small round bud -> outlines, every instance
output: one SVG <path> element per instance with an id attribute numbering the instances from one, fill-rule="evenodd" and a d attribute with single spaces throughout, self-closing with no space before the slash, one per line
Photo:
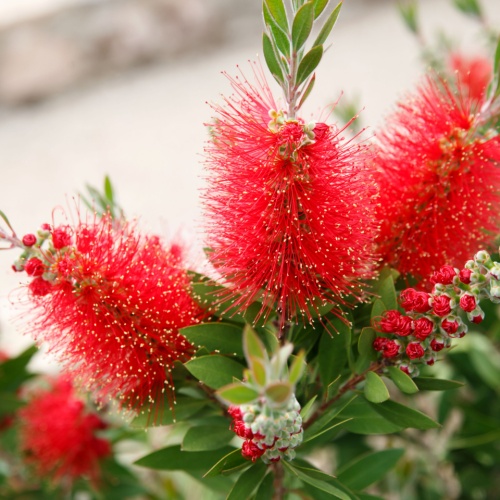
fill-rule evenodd
<path id="1" fill-rule="evenodd" d="M 23 245 L 30 247 L 34 245 L 37 241 L 37 238 L 34 234 L 30 233 L 23 236 L 22 241 Z"/>

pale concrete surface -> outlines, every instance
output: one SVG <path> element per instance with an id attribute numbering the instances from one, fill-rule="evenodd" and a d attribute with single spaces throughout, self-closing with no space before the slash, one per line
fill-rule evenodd
<path id="1" fill-rule="evenodd" d="M 197 248 L 202 246 L 199 195 L 201 186 L 203 145 L 207 135 L 203 125 L 211 115 L 206 101 L 221 101 L 220 93 L 228 93 L 229 86 L 220 72 L 235 73 L 237 63 L 245 70 L 249 59 L 253 60 L 260 51 L 261 29 L 258 17 L 246 23 L 252 26 L 253 33 L 245 33 L 241 41 L 217 51 L 194 54 L 181 60 L 136 70 L 111 79 L 90 84 L 34 107 L 0 114 L 0 209 L 6 212 L 19 235 L 36 230 L 40 223 L 50 221 L 53 208 L 62 205 L 88 183 L 100 187 L 105 174 L 110 175 L 116 187 L 120 201 L 129 216 L 140 216 L 142 227 L 165 235 L 174 234 L 182 227 Z M 317 74 L 317 84 L 304 111 L 304 115 L 313 114 L 338 98 L 343 89 L 348 97 L 358 94 L 363 105 L 362 119 L 369 127 L 367 138 L 390 111 L 396 99 L 413 88 L 422 72 L 416 44 L 401 22 L 394 1 L 346 1 L 332 36 L 333 45 L 326 54 Z M 439 27 L 460 41 L 460 47 L 467 49 L 469 39 L 478 31 L 476 24 L 455 11 L 448 0 L 422 0 L 422 23 L 429 36 Z M 9 292 L 18 285 L 22 276 L 9 271 L 17 252 L 0 252 L 0 347 L 14 353 L 30 341 L 19 337 L 12 320 L 15 315 L 8 299 Z M 500 26 L 500 0 L 483 1 L 492 26 Z"/>

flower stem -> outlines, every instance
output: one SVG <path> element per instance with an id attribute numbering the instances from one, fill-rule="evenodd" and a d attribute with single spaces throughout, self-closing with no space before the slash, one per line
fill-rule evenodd
<path id="1" fill-rule="evenodd" d="M 282 500 L 285 498 L 286 490 L 283 483 L 284 479 L 284 471 L 283 466 L 281 462 L 278 462 L 271 464 L 274 472 L 273 493 L 272 500 Z"/>

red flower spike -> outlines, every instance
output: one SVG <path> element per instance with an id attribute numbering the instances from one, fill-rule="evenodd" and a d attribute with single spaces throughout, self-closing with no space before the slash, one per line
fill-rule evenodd
<path id="1" fill-rule="evenodd" d="M 500 202 L 500 136 L 494 134 L 483 136 L 478 131 L 481 124 L 480 110 L 482 103 L 465 94 L 455 95 L 446 82 L 427 79 L 415 95 L 400 103 L 385 132 L 380 133 L 374 156 L 378 181 L 381 188 L 378 217 L 382 224 L 378 239 L 383 262 L 391 264 L 404 276 L 410 275 L 423 280 L 444 264 L 459 266 L 479 247 L 488 248 L 492 243 L 491 234 L 497 234 L 500 224 L 500 215 L 497 208 Z"/>
<path id="2" fill-rule="evenodd" d="M 52 261 L 50 271 L 56 276 L 51 284 L 37 277 L 30 286 L 36 320 L 31 326 L 36 340 L 46 342 L 68 371 L 72 372 L 87 390 L 93 391 L 98 402 L 115 398 L 125 409 L 134 410 L 146 404 L 162 404 L 164 391 L 172 404 L 173 390 L 170 373 L 176 361 L 186 362 L 194 352 L 191 344 L 179 333 L 179 329 L 198 322 L 203 313 L 191 297 L 189 291 L 190 282 L 187 273 L 179 264 L 178 255 L 173 256 L 162 246 L 157 237 L 141 236 L 133 225 L 113 220 L 107 216 L 88 224 L 81 222 L 73 228 L 54 229 L 52 235 L 73 234 L 75 243 L 70 247 L 65 246 L 50 257 Z"/>
<path id="3" fill-rule="evenodd" d="M 278 112 L 269 88 L 261 75 L 255 87 L 237 78 L 230 80 L 237 95 L 227 100 L 224 107 L 214 106 L 216 117 L 211 125 L 212 139 L 206 148 L 208 176 L 204 199 L 210 259 L 226 282 L 237 307 L 244 309 L 257 299 L 262 301 L 262 315 L 269 306 L 281 311 L 281 323 L 298 315 L 311 319 L 314 308 L 323 303 L 334 303 L 333 312 L 341 317 L 340 305 L 346 303 L 343 297 L 347 295 L 363 298 L 359 280 L 372 275 L 374 220 L 372 213 L 376 193 L 371 175 L 365 164 L 366 152 L 363 147 L 343 139 L 335 127 L 320 122 L 306 134 L 306 126 L 301 119 L 287 121 L 282 112 Z"/>
<path id="4" fill-rule="evenodd" d="M 260 449 L 253 441 L 247 440 L 242 445 L 242 456 L 254 462 L 261 456 L 265 453 L 265 449 Z"/>
<path id="5" fill-rule="evenodd" d="M 71 245 L 72 239 L 69 227 L 65 226 L 66 227 L 58 227 L 52 231 L 52 242 L 55 249 L 61 249 L 70 245 Z"/>
<path id="6" fill-rule="evenodd" d="M 488 85 L 492 77 L 492 66 L 491 61 L 487 58 L 479 56 L 469 57 L 459 53 L 453 53 L 450 58 L 449 64 L 452 71 L 456 72 L 458 83 L 464 93 L 474 99 L 479 101 L 483 99 Z"/>
<path id="7" fill-rule="evenodd" d="M 59 379 L 53 383 L 53 387 L 48 390 L 37 392 L 35 397 L 19 412 L 21 449 L 26 453 L 26 459 L 33 467 L 40 477 L 48 476 L 57 482 L 73 481 L 82 476 L 89 476 L 94 483 L 98 480 L 100 475 L 99 460 L 111 454 L 111 447 L 108 441 L 95 436 L 95 432 L 107 426 L 96 414 L 87 413 L 83 401 L 77 398 L 69 381 L 64 379 Z"/>

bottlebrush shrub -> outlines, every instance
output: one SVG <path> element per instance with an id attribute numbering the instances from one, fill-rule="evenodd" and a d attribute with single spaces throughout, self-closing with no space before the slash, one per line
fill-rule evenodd
<path id="1" fill-rule="evenodd" d="M 313 88 L 316 69 L 341 8 L 323 0 L 263 0 L 265 62 L 281 91 L 274 96 L 260 66 L 253 65 L 254 79 L 231 78 L 235 95 L 214 106 L 209 140 L 205 148 L 207 187 L 202 195 L 207 219 L 207 256 L 213 267 L 207 276 L 186 268 L 181 247 L 144 234 L 116 204 L 108 178 L 103 193 L 91 188 L 93 215 L 81 216 L 76 224 L 43 226 L 38 232 L 18 237 L 4 214 L 3 245 L 22 251 L 13 268 L 25 280 L 24 294 L 32 312 L 24 318 L 39 344 L 49 345 L 75 384 L 100 403 L 117 401 L 125 420 L 104 431 L 113 439 L 113 449 L 136 439 L 142 457 L 125 467 L 107 466 L 104 483 L 83 489 L 94 498 L 150 498 L 307 499 L 458 498 L 491 498 L 497 493 L 500 356 L 497 305 L 500 301 L 500 262 L 490 251 L 498 231 L 499 113 L 499 45 L 485 91 L 483 79 L 447 77 L 436 71 L 428 75 L 417 93 L 399 104 L 394 120 L 372 145 L 360 136 L 343 139 L 344 129 L 324 118 L 309 122 L 300 109 Z M 0 363 L 1 417 L 25 413 L 20 394 L 31 373 L 25 367 L 33 351 Z M 30 490 L 30 483 L 13 475 L 0 482 L 0 497 Z M 143 483 L 123 471 L 134 468 L 146 473 Z M 414 10 L 402 8 L 408 24 L 416 29 Z M 1 436 L 15 435 L 19 429 L 9 421 Z M 74 481 L 65 489 L 66 498 L 79 492 Z M 476 8 L 476 0 L 466 0 L 459 7 Z M 167 473 L 184 471 L 181 481 Z M 449 391 L 428 397 L 425 391 Z M 466 383 L 469 392 L 453 391 Z"/>

